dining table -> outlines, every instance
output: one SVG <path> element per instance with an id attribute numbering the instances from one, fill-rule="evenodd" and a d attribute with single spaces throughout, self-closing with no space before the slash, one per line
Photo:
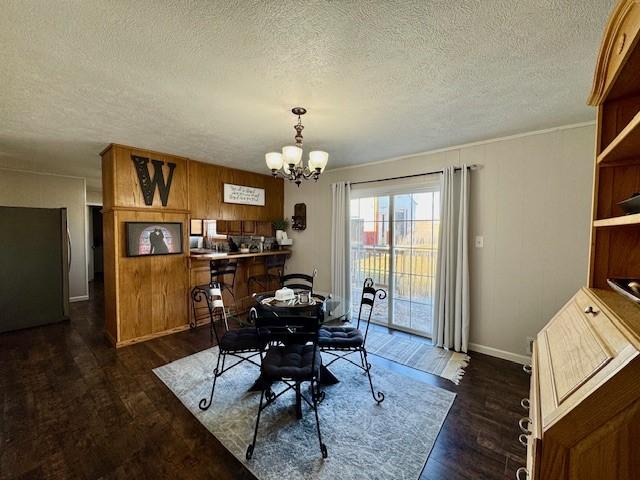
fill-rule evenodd
<path id="1" fill-rule="evenodd" d="M 310 311 L 312 307 L 316 307 L 318 302 L 322 303 L 322 314 L 321 325 L 336 325 L 346 320 L 348 314 L 342 306 L 342 298 L 325 292 L 314 292 L 309 294 L 309 301 L 300 301 L 302 292 L 302 298 L 306 298 L 305 293 L 310 293 L 302 289 L 293 289 L 295 295 L 294 299 L 285 301 L 276 300 L 274 291 L 255 293 L 253 297 L 255 304 L 252 309 L 257 316 L 258 311 L 275 313 L 279 315 L 289 316 L 302 315 Z M 339 383 L 339 379 L 327 368 L 321 363 L 319 379 L 321 385 L 331 385 Z M 260 391 L 270 385 L 265 385 L 265 381 L 261 374 L 248 391 Z M 297 405 L 301 401 L 297 397 L 296 401 Z"/>

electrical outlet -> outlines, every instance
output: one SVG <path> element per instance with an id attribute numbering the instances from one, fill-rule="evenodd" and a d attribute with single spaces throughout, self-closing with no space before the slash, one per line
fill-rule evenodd
<path id="1" fill-rule="evenodd" d="M 527 350 L 528 354 L 532 355 L 533 353 L 533 349 L 535 338 L 533 337 L 527 337 Z"/>
<path id="2" fill-rule="evenodd" d="M 476 236 L 475 239 L 475 247 L 478 248 L 483 248 L 484 244 L 484 240 L 483 236 Z"/>

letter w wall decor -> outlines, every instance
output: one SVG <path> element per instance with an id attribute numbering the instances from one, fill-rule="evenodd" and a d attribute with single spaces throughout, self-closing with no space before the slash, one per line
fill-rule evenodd
<path id="1" fill-rule="evenodd" d="M 176 163 L 167 162 L 169 169 L 169 173 L 167 181 L 165 182 L 163 171 L 164 162 L 159 160 L 151 159 L 154 169 L 154 175 L 151 179 L 148 167 L 149 158 L 132 155 L 130 156 L 135 166 L 142 191 L 145 204 L 149 206 L 153 204 L 156 186 L 159 192 L 161 200 L 163 206 L 167 206 L 169 194 Z"/>

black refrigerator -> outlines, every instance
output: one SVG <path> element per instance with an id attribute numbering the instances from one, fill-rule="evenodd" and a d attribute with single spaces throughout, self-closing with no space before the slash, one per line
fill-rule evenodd
<path id="1" fill-rule="evenodd" d="M 69 318 L 69 274 L 71 259 L 71 247 L 67 222 L 67 208 L 50 209 L 46 208 L 0 207 L 0 332 L 4 332 L 58 322 Z"/>

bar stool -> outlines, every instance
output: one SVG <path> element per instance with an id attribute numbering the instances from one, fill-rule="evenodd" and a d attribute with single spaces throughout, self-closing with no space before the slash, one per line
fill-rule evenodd
<path id="1" fill-rule="evenodd" d="M 272 290 L 272 283 L 275 282 L 278 288 L 285 268 L 285 263 L 286 259 L 285 255 L 274 255 L 265 257 L 264 265 L 265 273 L 251 276 L 247 279 L 248 294 L 259 292 L 257 291 L 267 291 Z"/>
<path id="2" fill-rule="evenodd" d="M 235 309 L 235 282 L 237 269 L 238 265 L 237 260 L 220 259 L 210 260 L 210 280 L 211 284 L 217 283 L 223 291 L 225 290 L 230 294 L 233 299 L 234 307 Z"/>
<path id="3" fill-rule="evenodd" d="M 190 327 L 194 328 L 198 325 L 198 320 L 208 320 L 210 323 L 210 333 L 212 340 L 215 335 L 217 337 L 214 324 L 214 320 L 218 319 L 223 319 L 226 332 L 229 330 L 228 322 L 225 308 L 222 297 L 222 292 L 219 284 L 213 282 L 208 285 L 201 285 L 193 287 L 191 291 L 191 295 L 193 315 L 193 322 Z"/>

